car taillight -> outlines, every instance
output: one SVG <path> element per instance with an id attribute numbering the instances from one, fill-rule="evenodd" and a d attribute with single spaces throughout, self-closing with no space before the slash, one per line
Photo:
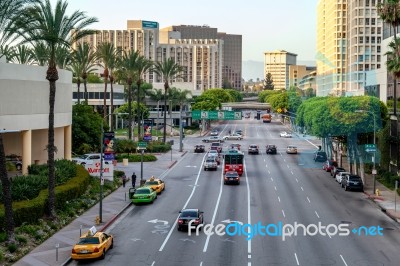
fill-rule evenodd
<path id="1" fill-rule="evenodd" d="M 178 221 L 179 224 L 182 224 L 183 222 L 182 218 L 181 220 L 180 218 Z"/>
<path id="2" fill-rule="evenodd" d="M 92 252 L 99 252 L 99 248 L 97 247 L 93 249 L 95 250 Z"/>
<path id="3" fill-rule="evenodd" d="M 75 249 L 72 249 L 72 253 L 75 254 L 77 253 Z"/>
<path id="4" fill-rule="evenodd" d="M 226 177 L 224 177 L 224 180 L 228 180 L 228 178 Z"/>
<path id="5" fill-rule="evenodd" d="M 199 224 L 200 220 L 198 219 L 196 219 L 196 221 L 195 219 L 193 223 L 195 224 Z"/>

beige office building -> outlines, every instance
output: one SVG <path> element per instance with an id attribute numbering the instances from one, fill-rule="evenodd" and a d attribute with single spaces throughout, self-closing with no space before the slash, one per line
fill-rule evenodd
<path id="1" fill-rule="evenodd" d="M 316 67 L 311 67 L 303 65 L 289 65 L 289 88 L 293 86 L 298 88 L 301 80 L 307 75 L 311 73 L 316 71 Z"/>
<path id="2" fill-rule="evenodd" d="M 282 50 L 278 50 L 270 52 L 264 52 L 264 77 L 269 73 L 271 73 L 274 85 L 274 89 L 289 89 L 290 82 L 289 79 L 289 67 L 297 64 L 296 63 L 297 54 L 292 53 Z"/>
<path id="3" fill-rule="evenodd" d="M 366 72 L 370 70 L 379 69 L 381 64 L 381 47 L 380 47 L 382 28 L 382 24 L 377 14 L 376 7 L 378 0 L 319 0 L 317 10 L 317 96 L 334 95 L 363 95 L 366 79 Z"/>

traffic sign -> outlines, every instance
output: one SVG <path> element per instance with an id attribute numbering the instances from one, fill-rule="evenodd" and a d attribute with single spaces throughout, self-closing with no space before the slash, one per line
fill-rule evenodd
<path id="1" fill-rule="evenodd" d="M 368 152 L 376 152 L 376 145 L 374 144 L 365 144 L 364 147 L 365 151 Z"/>
<path id="2" fill-rule="evenodd" d="M 138 147 L 136 148 L 141 149 L 146 149 L 147 147 L 147 143 L 145 142 L 138 142 Z"/>
<path id="3" fill-rule="evenodd" d="M 192 119 L 201 119 L 220 120 L 241 120 L 242 118 L 242 112 L 240 111 L 237 112 L 233 111 L 222 110 L 218 111 L 207 111 L 197 110 L 193 110 L 192 113 Z"/>

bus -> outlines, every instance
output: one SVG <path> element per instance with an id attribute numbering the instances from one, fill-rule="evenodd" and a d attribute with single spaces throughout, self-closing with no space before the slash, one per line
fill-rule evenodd
<path id="1" fill-rule="evenodd" d="M 262 117 L 263 123 L 270 123 L 272 119 L 272 118 L 271 114 L 267 113 L 268 114 L 263 114 Z"/>
<path id="2" fill-rule="evenodd" d="M 240 176 L 243 174 L 244 170 L 244 153 L 236 149 L 232 149 L 227 151 L 224 156 L 224 174 L 228 171 L 237 171 Z"/>

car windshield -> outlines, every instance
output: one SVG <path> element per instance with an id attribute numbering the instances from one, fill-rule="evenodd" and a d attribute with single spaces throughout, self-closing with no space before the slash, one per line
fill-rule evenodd
<path id="1" fill-rule="evenodd" d="M 83 237 L 85 238 L 80 238 L 79 242 L 77 243 L 78 245 L 93 244 L 99 244 L 100 242 L 98 237 Z"/>
<path id="2" fill-rule="evenodd" d="M 144 184 L 147 185 L 158 185 L 159 184 L 158 181 L 148 181 Z"/>
<path id="3" fill-rule="evenodd" d="M 197 212 L 195 211 L 185 211 L 181 213 L 180 217 L 198 217 Z"/>
<path id="4" fill-rule="evenodd" d="M 234 173 L 226 173 L 226 176 L 229 177 L 237 177 L 238 175 L 236 172 Z"/>
<path id="5" fill-rule="evenodd" d="M 211 158 L 206 160 L 207 163 L 211 163 L 215 162 L 215 159 Z"/>
<path id="6" fill-rule="evenodd" d="M 359 181 L 362 179 L 358 176 L 349 176 L 349 180 L 352 181 Z"/>
<path id="7" fill-rule="evenodd" d="M 135 194 L 150 194 L 150 190 L 146 189 L 140 189 L 136 190 Z"/>
<path id="8" fill-rule="evenodd" d="M 257 148 L 257 146 L 255 145 L 250 145 L 250 148 Z"/>
<path id="9" fill-rule="evenodd" d="M 85 154 L 78 157 L 78 158 L 82 159 L 86 159 L 89 155 L 87 154 Z"/>

